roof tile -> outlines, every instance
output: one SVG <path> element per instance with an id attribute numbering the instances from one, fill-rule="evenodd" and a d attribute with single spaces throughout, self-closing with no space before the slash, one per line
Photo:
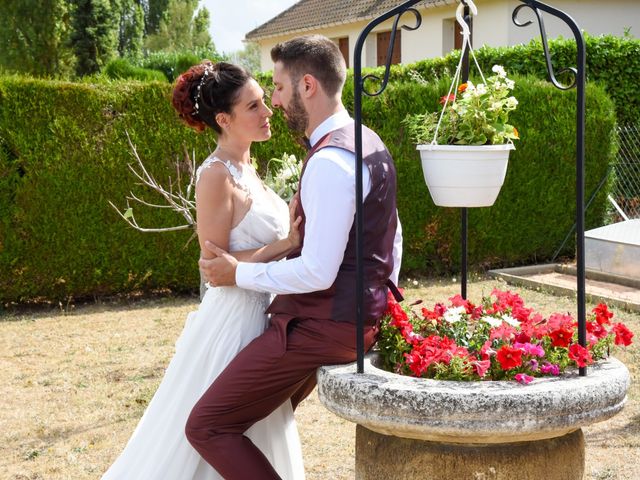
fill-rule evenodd
<path id="1" fill-rule="evenodd" d="M 264 38 L 315 29 L 330 25 L 351 23 L 358 20 L 371 19 L 399 5 L 399 0 L 301 0 L 270 20 L 246 34 L 246 40 L 256 40 Z M 423 0 L 415 6 L 426 6 L 426 7 L 452 3 L 452 0 Z"/>

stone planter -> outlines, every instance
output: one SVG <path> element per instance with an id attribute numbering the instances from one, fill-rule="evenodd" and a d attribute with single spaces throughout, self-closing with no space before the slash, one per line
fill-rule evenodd
<path id="1" fill-rule="evenodd" d="M 474 146 L 470 145 L 445 145 L 425 144 L 417 145 L 421 158 L 424 178 L 434 203 L 439 206 L 448 207 L 486 207 L 494 204 L 505 179 L 509 155 L 514 146 L 511 142 L 507 144 Z"/>
<path id="2" fill-rule="evenodd" d="M 369 354 L 365 359 L 365 372 L 357 375 L 355 364 L 323 367 L 318 372 L 319 398 L 326 408 L 341 417 L 358 424 L 356 432 L 356 480 L 463 479 L 582 479 L 584 471 L 584 440 L 580 428 L 612 417 L 623 408 L 629 383 L 629 372 L 622 363 L 612 358 L 589 368 L 586 378 L 571 372 L 562 376 L 537 379 L 525 386 L 514 382 L 461 382 L 420 379 L 398 375 L 376 368 L 376 354 Z"/>

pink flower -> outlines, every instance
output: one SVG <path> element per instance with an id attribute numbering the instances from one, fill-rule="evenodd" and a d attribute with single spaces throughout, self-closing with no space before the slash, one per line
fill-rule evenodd
<path id="1" fill-rule="evenodd" d="M 540 367 L 540 372 L 544 374 L 550 374 L 556 376 L 560 375 L 560 369 L 558 365 L 549 363 L 550 362 L 546 362 L 541 366 Z"/>
<path id="2" fill-rule="evenodd" d="M 480 352 L 480 354 L 484 361 L 485 360 L 489 360 L 491 356 L 495 355 L 496 351 L 492 348 L 492 342 L 488 340 L 482 345 Z"/>
<path id="3" fill-rule="evenodd" d="M 520 373 L 515 375 L 515 380 L 522 384 L 527 384 L 531 382 L 534 378 L 534 377 L 527 375 L 523 373 Z"/>
<path id="4" fill-rule="evenodd" d="M 473 365 L 474 370 L 479 377 L 484 378 L 489 368 L 491 363 L 490 360 L 477 360 L 472 362 L 472 367 Z"/>
<path id="5" fill-rule="evenodd" d="M 548 321 L 549 331 L 561 329 L 568 330 L 572 328 L 574 324 L 573 316 L 566 314 L 555 313 L 550 315 Z"/>
<path id="6" fill-rule="evenodd" d="M 526 354 L 539 357 L 544 357 L 545 353 L 543 348 L 539 345 L 536 344 L 515 342 L 513 347 L 522 349 Z"/>
<path id="7" fill-rule="evenodd" d="M 516 329 L 513 327 L 503 322 L 501 326 L 491 329 L 490 339 L 492 340 L 499 339 L 505 341 L 511 341 L 515 337 Z"/>

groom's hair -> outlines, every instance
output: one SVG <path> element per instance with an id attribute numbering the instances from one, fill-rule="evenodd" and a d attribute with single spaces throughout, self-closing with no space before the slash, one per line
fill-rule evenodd
<path id="1" fill-rule="evenodd" d="M 291 78 L 294 84 L 298 82 L 300 78 L 306 74 L 310 74 L 318 80 L 327 95 L 332 96 L 341 91 L 346 78 L 346 65 L 343 57 L 337 45 L 328 38 L 321 35 L 309 35 L 297 37 L 277 44 L 271 49 L 271 57 L 274 63 L 281 62 Z"/>

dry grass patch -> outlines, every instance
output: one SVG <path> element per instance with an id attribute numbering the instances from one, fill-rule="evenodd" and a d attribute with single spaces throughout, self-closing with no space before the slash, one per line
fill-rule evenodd
<path id="1" fill-rule="evenodd" d="M 9 480 L 62 479 L 98 479 L 123 447 L 161 379 L 188 312 L 196 308 L 198 302 L 190 297 L 139 301 L 132 304 L 86 305 L 63 312 L 4 314 L 0 319 L 0 394 L 4 404 L 0 412 L 0 478 Z M 327 412 L 313 393 L 300 407 L 296 413 L 309 480 L 350 479 L 354 477 L 354 426 Z M 634 381 L 629 392 L 629 402 L 622 413 L 610 420 L 586 429 L 588 478 L 595 480 L 636 479 L 635 465 L 640 464 L 640 389 Z M 407 281 L 407 299 L 423 298 L 427 303 L 439 302 L 458 292 L 458 286 L 450 282 L 415 282 Z M 556 297 L 542 292 L 521 290 L 528 305 L 544 313 L 556 311 L 575 312 L 575 301 Z M 638 377 L 640 350 L 636 345 L 616 355 L 628 365 L 634 379 Z M 505 286 L 501 282 L 482 280 L 469 285 L 469 298 L 473 300 L 489 293 L 494 286 Z M 640 315 L 615 311 L 617 320 L 624 321 L 635 333 L 640 333 Z"/>

